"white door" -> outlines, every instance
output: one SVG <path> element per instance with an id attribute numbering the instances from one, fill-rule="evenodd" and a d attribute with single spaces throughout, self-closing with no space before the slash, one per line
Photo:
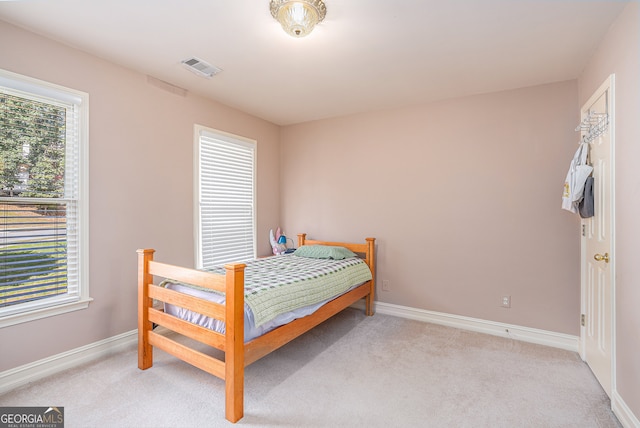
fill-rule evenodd
<path id="1" fill-rule="evenodd" d="M 613 150 L 614 146 L 613 87 L 613 74 L 594 94 L 581 110 L 583 120 L 591 113 L 591 125 L 593 130 L 599 126 L 601 133 L 590 142 L 590 157 L 593 167 L 595 208 L 593 217 L 582 220 L 583 236 L 581 240 L 582 264 L 582 302 L 583 326 L 581 330 L 582 342 L 582 357 L 588 364 L 605 391 L 610 395 L 612 386 L 612 368 L 614 331 L 613 327 L 614 269 L 615 256 L 613 242 L 614 221 Z"/>

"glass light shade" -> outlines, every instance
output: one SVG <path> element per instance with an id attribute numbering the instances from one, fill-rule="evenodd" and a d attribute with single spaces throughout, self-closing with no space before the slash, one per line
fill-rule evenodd
<path id="1" fill-rule="evenodd" d="M 309 34 L 313 29 L 316 24 L 324 19 L 326 12 L 326 8 L 324 4 L 321 0 L 304 0 L 298 1 L 276 0 L 272 0 L 270 5 L 272 14 L 281 24 L 286 33 L 294 37 L 303 37 Z"/>

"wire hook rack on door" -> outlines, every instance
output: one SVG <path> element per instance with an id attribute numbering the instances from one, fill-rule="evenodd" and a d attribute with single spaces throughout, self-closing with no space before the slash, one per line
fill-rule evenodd
<path id="1" fill-rule="evenodd" d="M 576 128 L 575 131 L 584 131 L 581 142 L 589 143 L 601 135 L 607 130 L 609 123 L 609 115 L 606 113 L 597 113 L 590 110 L 585 117 Z"/>

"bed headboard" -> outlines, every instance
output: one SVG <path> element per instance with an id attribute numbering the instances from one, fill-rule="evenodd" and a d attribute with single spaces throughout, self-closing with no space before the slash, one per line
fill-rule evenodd
<path id="1" fill-rule="evenodd" d="M 369 267 L 374 278 L 374 284 L 375 282 L 375 238 L 366 238 L 366 243 L 361 244 L 355 243 L 337 242 L 314 240 L 306 239 L 306 233 L 298 234 L 298 247 L 305 245 L 318 245 L 339 246 L 344 247 L 358 254 L 364 254 L 364 260 Z"/>

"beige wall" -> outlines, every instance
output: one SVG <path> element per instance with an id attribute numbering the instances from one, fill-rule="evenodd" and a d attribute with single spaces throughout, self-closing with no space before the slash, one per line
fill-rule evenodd
<path id="1" fill-rule="evenodd" d="M 279 127 L 211 101 L 191 95 L 183 97 L 149 84 L 145 76 L 0 22 L 0 68 L 87 92 L 90 98 L 90 284 L 93 301 L 88 309 L 54 317 L 0 329 L 0 371 L 8 369 L 95 342 L 136 328 L 136 247 L 157 248 L 157 259 L 192 266 L 194 258 L 193 219 L 193 128 L 196 123 L 257 140 L 258 144 L 258 247 L 261 254 L 269 252 L 268 229 L 279 222 Z"/>
<path id="2" fill-rule="evenodd" d="M 282 219 L 288 233 L 307 232 L 311 237 L 334 240 L 361 240 L 370 235 L 378 239 L 377 298 L 382 302 L 571 334 L 579 335 L 579 218 L 560 209 L 562 185 L 579 136 L 573 131 L 578 122 L 577 81 L 566 82 L 451 100 L 410 108 L 338 118 L 284 127 L 281 140 L 282 160 Z M 512 295 L 512 308 L 500 308 L 501 295 Z M 381 280 L 389 280 L 391 292 L 380 291 Z"/>
<path id="3" fill-rule="evenodd" d="M 605 37 L 579 81 L 580 104 L 582 105 L 610 74 L 615 74 L 615 150 L 616 174 L 615 178 L 616 218 L 615 248 L 613 254 L 616 270 L 616 370 L 615 387 L 618 393 L 638 419 L 640 416 L 640 309 L 640 264 L 637 259 L 640 252 L 640 224 L 640 178 L 638 163 L 640 153 L 640 3 L 634 2 L 627 6 Z"/>

